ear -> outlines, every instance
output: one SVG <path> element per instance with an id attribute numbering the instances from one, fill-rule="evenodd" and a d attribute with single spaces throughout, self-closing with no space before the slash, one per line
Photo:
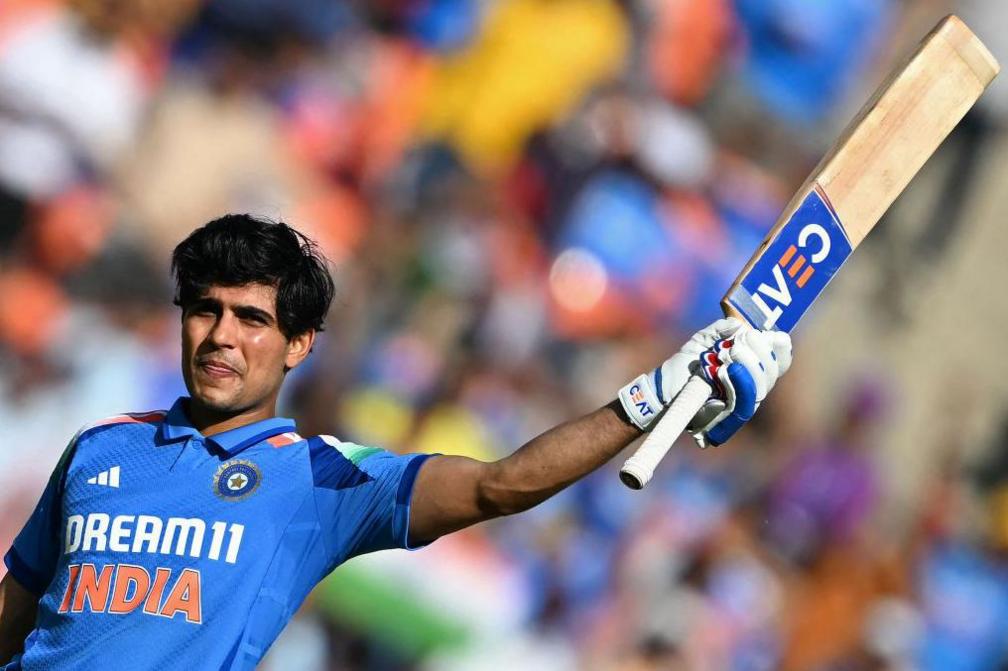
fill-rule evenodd
<path id="1" fill-rule="evenodd" d="M 287 352 L 284 363 L 286 371 L 292 369 L 298 366 L 308 355 L 312 349 L 316 333 L 314 329 L 310 329 L 303 333 L 292 337 L 287 345 Z"/>

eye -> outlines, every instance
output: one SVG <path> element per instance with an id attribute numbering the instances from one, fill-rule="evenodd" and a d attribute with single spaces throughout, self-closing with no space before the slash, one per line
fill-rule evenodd
<path id="1" fill-rule="evenodd" d="M 268 326 L 269 322 L 265 316 L 254 312 L 252 313 L 240 314 L 239 317 L 243 323 L 258 327 L 263 326 Z"/>

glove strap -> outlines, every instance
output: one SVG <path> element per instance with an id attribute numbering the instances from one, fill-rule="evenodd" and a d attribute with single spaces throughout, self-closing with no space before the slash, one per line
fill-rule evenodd
<path id="1" fill-rule="evenodd" d="M 639 376 L 621 389 L 618 394 L 619 399 L 628 417 L 634 425 L 643 430 L 647 430 L 660 413 L 664 406 L 660 401 L 653 385 L 650 375 L 646 373 Z"/>

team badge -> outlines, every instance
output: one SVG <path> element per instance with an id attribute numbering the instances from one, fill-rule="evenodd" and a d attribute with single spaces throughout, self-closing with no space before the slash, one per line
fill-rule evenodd
<path id="1" fill-rule="evenodd" d="M 257 466 L 248 460 L 230 460 L 220 465 L 213 478 L 213 488 L 216 495 L 226 500 L 233 501 L 243 500 L 252 494 L 260 485 L 262 478 L 261 473 Z"/>

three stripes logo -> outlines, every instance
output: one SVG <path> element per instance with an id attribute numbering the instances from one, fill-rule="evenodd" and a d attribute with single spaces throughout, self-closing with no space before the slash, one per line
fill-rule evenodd
<path id="1" fill-rule="evenodd" d="M 810 264 L 806 265 L 807 261 L 806 257 L 799 253 L 796 258 L 797 248 L 793 243 L 779 259 L 778 264 L 781 268 L 785 268 L 789 277 L 794 279 L 804 266 L 804 270 L 795 282 L 796 286 L 802 289 L 814 273 L 814 267 Z M 787 266 L 794 259 L 793 263 L 789 267 Z"/>
<path id="2" fill-rule="evenodd" d="M 120 466 L 114 466 L 109 469 L 102 471 L 95 476 L 88 479 L 86 483 L 91 484 L 116 488 L 120 487 Z"/>

